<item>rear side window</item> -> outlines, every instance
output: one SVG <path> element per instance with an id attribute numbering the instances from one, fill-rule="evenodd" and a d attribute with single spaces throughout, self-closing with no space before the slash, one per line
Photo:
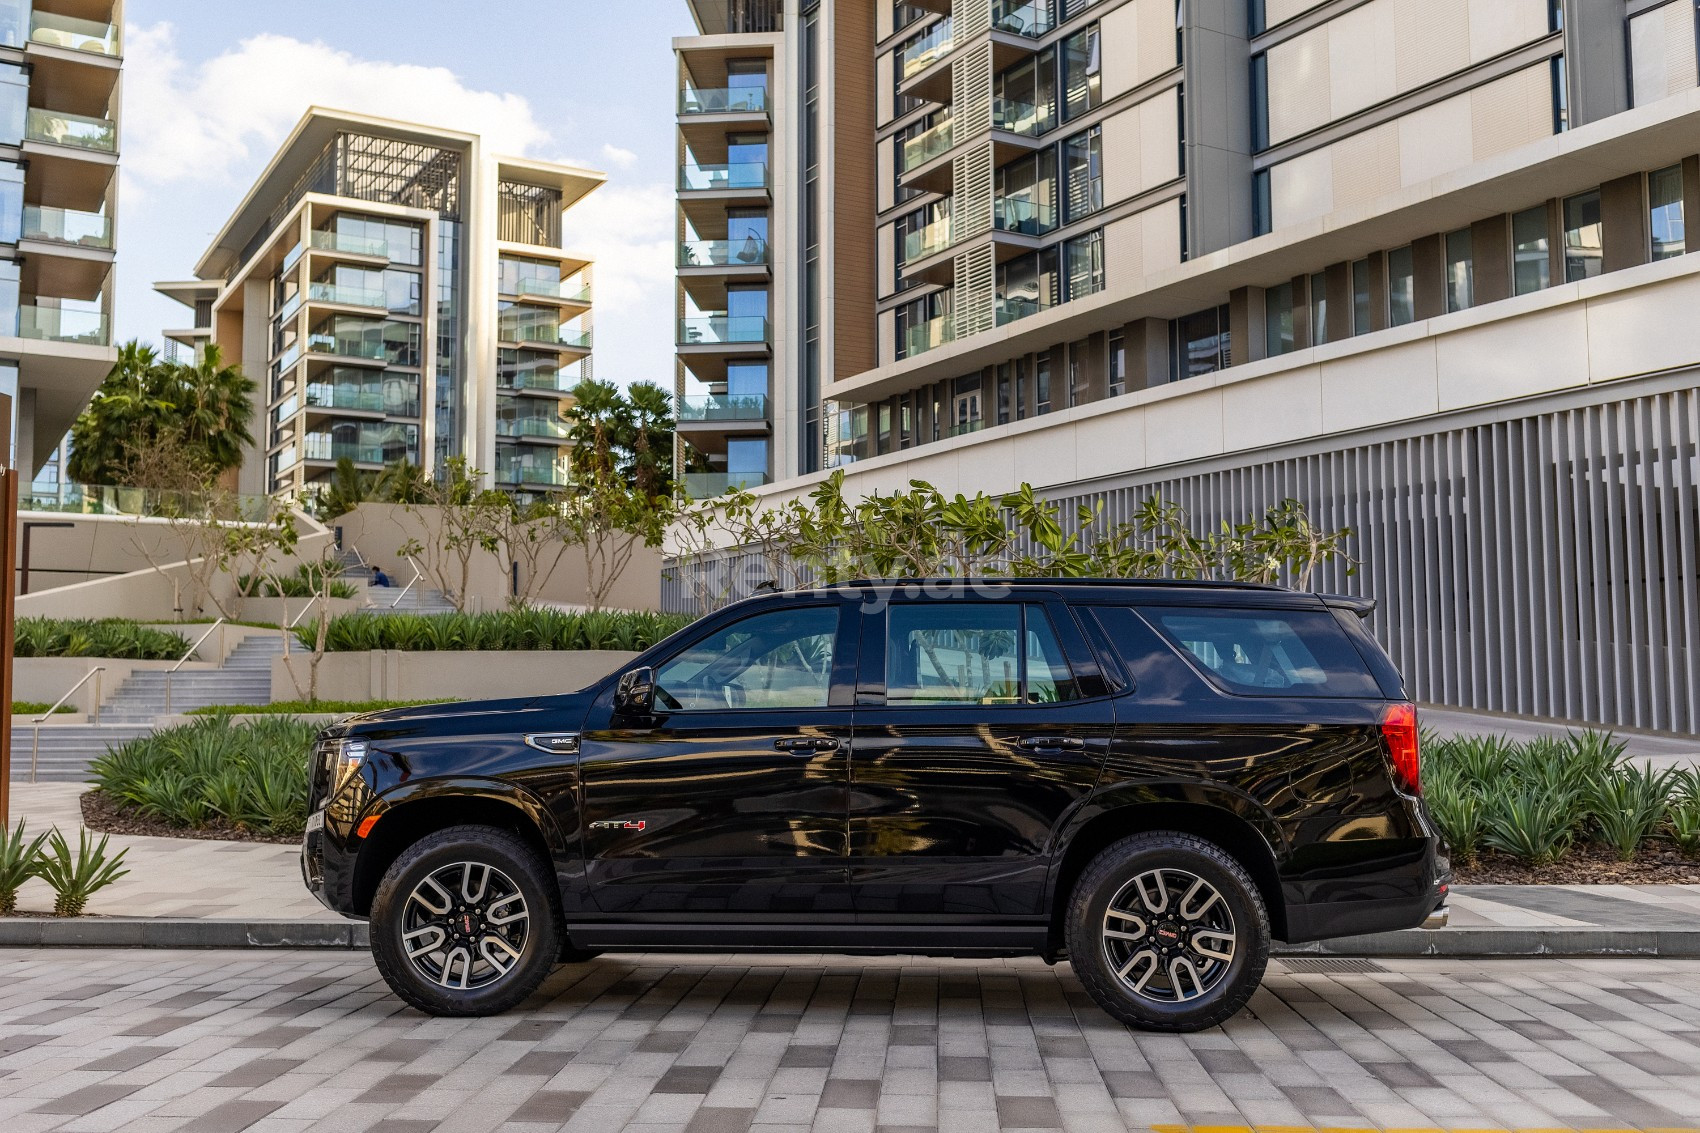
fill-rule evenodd
<path id="1" fill-rule="evenodd" d="M 887 703 L 893 705 L 1010 705 L 1055 703 L 1079 698 L 1079 691 L 1045 611 L 1032 606 L 979 603 L 897 603 L 888 608 L 886 662 Z"/>
<path id="2" fill-rule="evenodd" d="M 1142 607 L 1140 613 L 1160 634 L 1194 661 L 1225 690 L 1239 695 L 1380 698 L 1380 689 L 1332 615 L 1326 611 L 1197 608 L 1193 607 Z"/>

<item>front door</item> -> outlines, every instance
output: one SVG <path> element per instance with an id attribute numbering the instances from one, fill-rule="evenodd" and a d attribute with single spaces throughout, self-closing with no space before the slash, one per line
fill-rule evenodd
<path id="1" fill-rule="evenodd" d="M 700 921 L 731 922 L 763 915 L 850 912 L 846 873 L 846 784 L 855 666 L 855 620 L 835 598 L 754 614 L 711 631 L 656 666 L 655 714 L 623 718 L 606 705 L 597 707 L 581 741 L 587 881 L 599 912 L 613 920 L 687 914 Z"/>
<path id="2" fill-rule="evenodd" d="M 862 919 L 890 919 L 942 913 L 967 917 L 1031 917 L 1041 913 L 1053 838 L 1065 818 L 1093 789 L 1113 728 L 1111 705 L 1096 693 L 1097 670 L 1070 612 L 1060 601 L 901 600 L 865 618 L 850 793 L 851 878 Z"/>

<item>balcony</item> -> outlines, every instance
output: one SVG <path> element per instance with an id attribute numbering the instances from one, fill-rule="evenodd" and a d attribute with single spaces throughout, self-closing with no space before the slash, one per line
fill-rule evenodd
<path id="1" fill-rule="evenodd" d="M 683 268 L 698 267 L 748 267 L 763 266 L 769 264 L 769 248 L 767 242 L 751 235 L 739 240 L 703 240 L 682 242 L 679 251 L 679 266 Z"/>
<path id="2" fill-rule="evenodd" d="M 83 345 L 111 346 L 108 318 L 104 313 L 25 304 L 18 307 L 18 336 L 25 339 Z"/>
<path id="3" fill-rule="evenodd" d="M 991 30 L 1033 38 L 1037 38 L 1045 34 L 1055 26 L 1052 0 L 993 0 Z"/>
<path id="4" fill-rule="evenodd" d="M 913 357 L 954 341 L 956 336 L 953 315 L 947 314 L 939 316 L 920 324 L 907 327 L 904 336 L 905 357 Z"/>
<path id="5" fill-rule="evenodd" d="M 954 424 L 947 430 L 947 436 L 952 437 L 962 436 L 981 431 L 984 427 L 984 419 L 975 419 Z"/>
<path id="6" fill-rule="evenodd" d="M 417 449 L 406 449 L 381 443 L 338 442 L 333 440 L 329 434 L 307 434 L 304 459 L 317 462 L 334 463 L 346 458 L 358 464 L 382 465 L 406 459 L 409 463 L 418 464 Z"/>
<path id="7" fill-rule="evenodd" d="M 1029 317 L 1051 308 L 1052 304 L 1047 300 L 1042 300 L 1036 297 L 1013 296 L 996 298 L 995 311 L 996 324 L 1000 326 Z"/>
<path id="8" fill-rule="evenodd" d="M 498 383 L 500 390 L 522 392 L 527 391 L 569 395 L 580 379 L 556 368 L 537 368 L 526 370 L 518 370 L 500 375 Z"/>
<path id="9" fill-rule="evenodd" d="M 1002 197 L 994 199 L 993 212 L 994 225 L 998 230 L 1028 236 L 1038 236 L 1052 231 L 1057 225 L 1057 209 L 1054 202 L 1036 202 L 1022 198 Z"/>
<path id="10" fill-rule="evenodd" d="M 723 472 L 689 472 L 684 475 L 685 490 L 691 498 L 698 500 L 714 499 L 732 490 L 761 486 L 771 482 L 766 472 L 743 473 Z"/>
<path id="11" fill-rule="evenodd" d="M 767 344 L 770 340 L 769 320 L 763 316 L 731 316 L 717 315 L 681 319 L 679 345 L 684 346 L 704 346 L 746 344 Z"/>
<path id="12" fill-rule="evenodd" d="M 324 382 L 309 383 L 306 389 L 306 405 L 310 408 L 333 411 L 375 413 L 391 416 L 418 418 L 419 404 L 416 391 L 410 401 L 398 401 L 387 397 L 382 384 L 340 381 L 332 383 Z"/>
<path id="13" fill-rule="evenodd" d="M 955 46 L 953 18 L 947 17 L 934 25 L 902 50 L 899 60 L 901 79 L 906 80 L 921 72 L 950 52 Z"/>
<path id="14" fill-rule="evenodd" d="M 557 418 L 534 416 L 525 416 L 504 420 L 498 420 L 496 424 L 497 436 L 508 438 L 539 438 L 562 441 L 569 439 L 570 431 L 567 423 Z"/>
<path id="15" fill-rule="evenodd" d="M 679 111 L 680 116 L 758 113 L 766 113 L 769 108 L 768 92 L 766 87 L 751 87 L 726 88 L 691 88 L 680 92 Z"/>
<path id="16" fill-rule="evenodd" d="M 36 11 L 32 13 L 30 23 L 30 39 L 33 43 L 115 57 L 121 55 L 121 40 L 119 28 L 114 25 L 52 13 Z"/>
<path id="17" fill-rule="evenodd" d="M 945 216 L 927 225 L 919 231 L 908 233 L 905 238 L 904 257 L 905 263 L 911 263 L 931 256 L 948 248 L 953 243 L 953 224 L 950 216 Z"/>
<path id="18" fill-rule="evenodd" d="M 332 333 L 316 332 L 308 335 L 307 348 L 311 352 L 367 361 L 389 362 L 389 350 L 384 342 L 370 339 L 341 336 Z"/>
<path id="19" fill-rule="evenodd" d="M 903 143 L 902 160 L 902 170 L 909 171 L 918 168 L 949 150 L 953 146 L 954 124 L 953 118 L 946 119 Z"/>
<path id="20" fill-rule="evenodd" d="M 496 481 L 504 484 L 538 486 L 565 488 L 569 485 L 569 477 L 565 469 L 547 465 L 539 466 L 497 462 Z"/>
<path id="21" fill-rule="evenodd" d="M 388 244 L 384 240 L 344 233 L 333 230 L 314 230 L 311 235 L 311 247 L 316 250 L 377 258 L 389 260 Z"/>
<path id="22" fill-rule="evenodd" d="M 22 239 L 47 241 L 110 251 L 114 246 L 111 218 L 103 215 L 38 205 L 25 205 L 23 212 Z"/>
<path id="23" fill-rule="evenodd" d="M 556 281 L 545 279 L 522 278 L 516 281 L 511 291 L 504 289 L 502 293 L 524 298 L 541 298 L 583 305 L 591 304 L 591 286 L 579 279 Z"/>
<path id="24" fill-rule="evenodd" d="M 680 424 L 699 422 L 758 422 L 767 420 L 767 397 L 763 395 L 687 395 L 679 400 L 676 416 Z"/>
<path id="25" fill-rule="evenodd" d="M 115 155 L 117 151 L 117 132 L 115 123 L 106 119 L 29 107 L 27 112 L 25 136 L 27 140 Z"/>
<path id="26" fill-rule="evenodd" d="M 1051 127 L 1051 113 L 1048 107 L 1041 107 L 1034 104 L 1005 98 L 993 98 L 992 123 L 994 129 L 1029 137 L 1036 137 Z"/>
<path id="27" fill-rule="evenodd" d="M 741 162 L 725 164 L 686 164 L 680 168 L 679 190 L 683 192 L 721 192 L 743 190 L 766 190 L 769 186 L 769 171 L 767 162 Z"/>
<path id="28" fill-rule="evenodd" d="M 387 297 L 382 289 L 347 286 L 321 281 L 309 283 L 308 301 L 315 303 L 337 304 L 383 310 L 387 309 Z"/>

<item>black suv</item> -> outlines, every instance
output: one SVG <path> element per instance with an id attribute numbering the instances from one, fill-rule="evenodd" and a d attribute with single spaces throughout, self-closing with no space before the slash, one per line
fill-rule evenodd
<path id="1" fill-rule="evenodd" d="M 1265 587 L 1175 583 L 939 580 L 921 583 L 869 583 L 756 597 L 701 619 L 594 686 L 569 694 L 372 713 L 325 730 L 316 745 L 303 867 L 308 885 L 330 909 L 369 920 L 376 963 L 398 996 L 432 1015 L 486 1015 L 519 1005 L 558 962 L 582 961 L 604 950 L 779 950 L 1068 958 L 1091 994 L 1110 1014 L 1140 1027 L 1178 1031 L 1214 1026 L 1240 1010 L 1262 979 L 1271 939 L 1300 942 L 1444 922 L 1449 865 L 1420 797 L 1416 718 L 1393 665 L 1360 623 L 1372 603 Z"/>

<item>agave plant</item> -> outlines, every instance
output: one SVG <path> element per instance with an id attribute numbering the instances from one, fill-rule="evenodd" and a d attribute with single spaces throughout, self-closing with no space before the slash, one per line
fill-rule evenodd
<path id="1" fill-rule="evenodd" d="M 1632 860 L 1641 843 L 1655 834 L 1666 816 L 1670 797 L 1671 774 L 1632 764 L 1624 764 L 1591 783 L 1587 799 L 1593 822 L 1604 843 L 1615 851 L 1620 861 Z"/>
<path id="2" fill-rule="evenodd" d="M 1464 865 L 1473 865 L 1478 857 L 1486 821 L 1486 805 L 1480 791 L 1450 770 L 1438 770 L 1426 777 L 1425 792 L 1429 812 L 1453 856 Z"/>
<path id="3" fill-rule="evenodd" d="M 1667 817 L 1669 836 L 1683 858 L 1700 859 L 1700 801 L 1683 798 L 1675 801 L 1670 806 Z"/>
<path id="4" fill-rule="evenodd" d="M 9 915 L 15 912 L 18 891 L 29 879 L 39 875 L 41 863 L 41 848 L 47 838 L 45 834 L 37 835 L 33 840 L 26 842 L 24 819 L 20 819 L 12 833 L 0 826 L 0 916 Z"/>
<path id="5" fill-rule="evenodd" d="M 1488 802 L 1481 842 L 1486 847 L 1501 851 L 1532 867 L 1549 864 L 1561 859 L 1569 850 L 1574 836 L 1572 820 L 1573 801 L 1544 794 L 1537 788 L 1523 786 L 1495 795 Z"/>
<path id="6" fill-rule="evenodd" d="M 78 849 L 74 857 L 64 836 L 55 827 L 48 836 L 47 852 L 40 858 L 39 874 L 56 892 L 54 916 L 73 917 L 82 915 L 90 896 L 129 873 L 122 865 L 128 849 L 121 850 L 111 858 L 106 854 L 110 836 L 103 835 L 97 845 L 91 843 L 89 831 L 85 828 L 80 831 Z"/>

